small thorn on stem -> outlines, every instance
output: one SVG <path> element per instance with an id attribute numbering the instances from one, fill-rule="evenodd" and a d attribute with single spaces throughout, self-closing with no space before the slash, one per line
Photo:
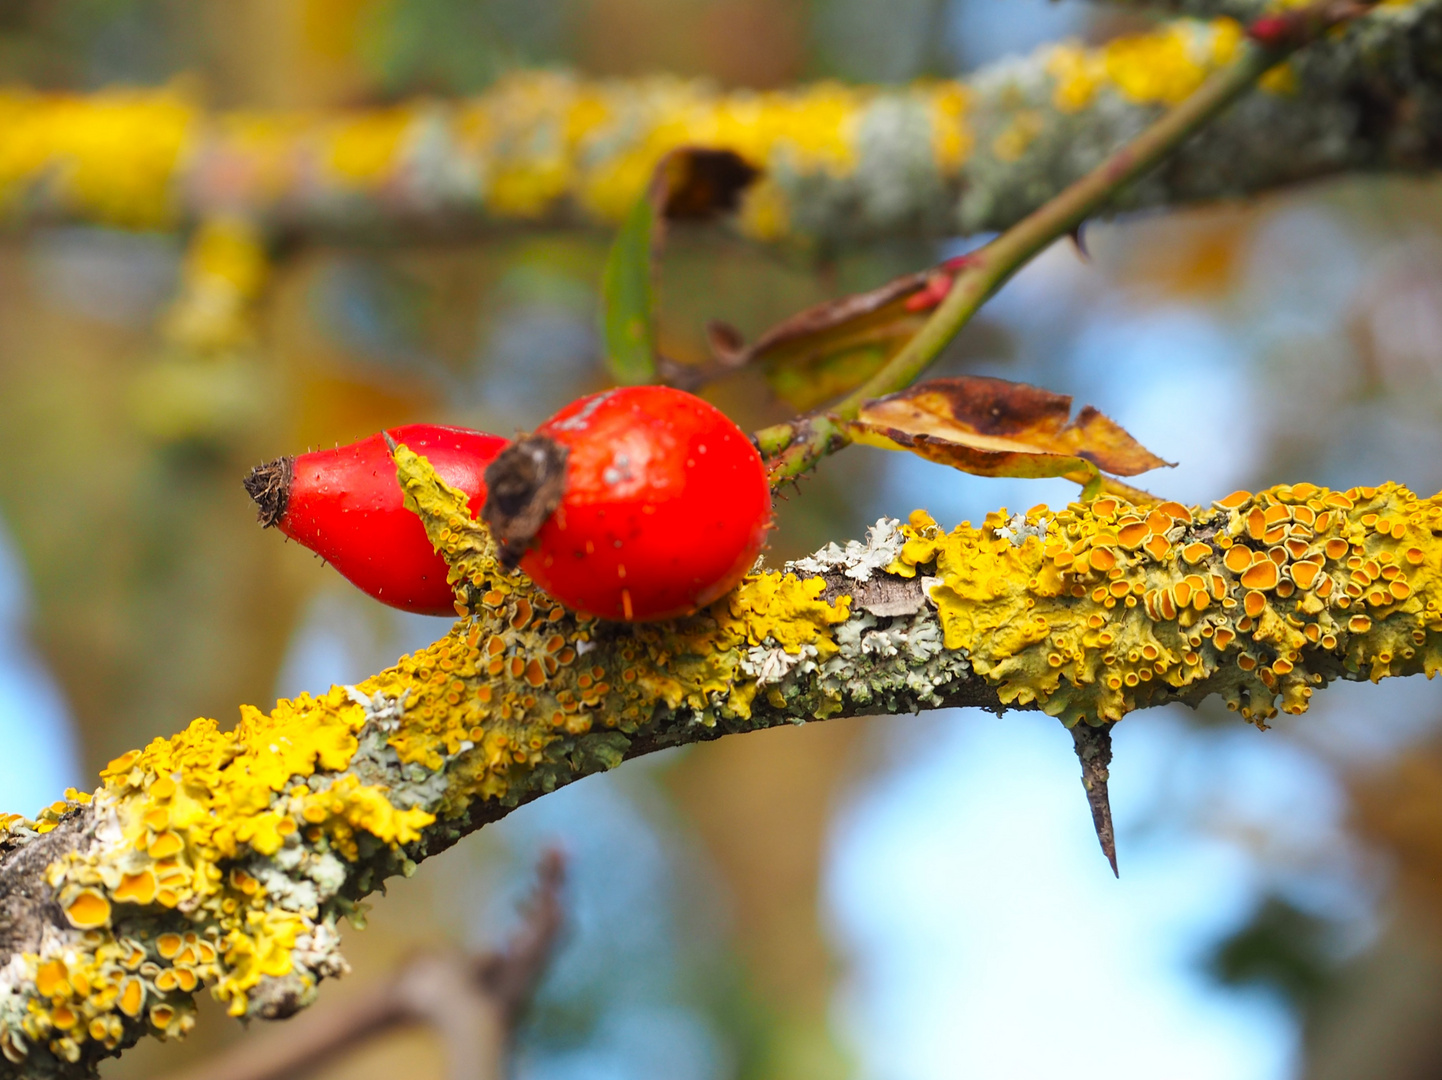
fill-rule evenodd
<path id="1" fill-rule="evenodd" d="M 1111 724 L 1094 727 L 1084 721 L 1079 721 L 1071 730 L 1074 740 L 1076 753 L 1082 768 L 1082 780 L 1090 807 L 1095 831 L 1101 847 L 1115 875 L 1119 878 L 1113 823 L 1108 793 L 1109 767 L 1112 757 Z"/>
<path id="2" fill-rule="evenodd" d="M 1086 222 L 1082 222 L 1069 232 L 1069 236 L 1080 258 L 1085 262 L 1091 262 L 1091 256 L 1085 241 L 1084 231 Z"/>

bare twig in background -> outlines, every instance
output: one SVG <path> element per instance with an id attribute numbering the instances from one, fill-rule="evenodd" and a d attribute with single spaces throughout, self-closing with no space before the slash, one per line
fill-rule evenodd
<path id="1" fill-rule="evenodd" d="M 407 1025 L 424 1024 L 434 1028 L 445 1046 L 448 1080 L 500 1080 L 505 1074 L 513 1032 L 544 972 L 565 919 L 559 896 L 564 880 L 564 859 L 558 851 L 549 850 L 540 858 L 537 886 L 527 906 L 523 923 L 502 950 L 476 956 L 423 954 L 411 959 L 384 983 L 346 1003 L 310 1012 L 261 1038 L 247 1040 L 223 1054 L 168 1080 L 290 1080 L 304 1075 L 377 1036 Z"/>

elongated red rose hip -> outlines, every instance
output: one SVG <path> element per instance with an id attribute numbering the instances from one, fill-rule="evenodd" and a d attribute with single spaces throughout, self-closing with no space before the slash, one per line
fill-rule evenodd
<path id="1" fill-rule="evenodd" d="M 665 387 L 637 385 L 599 393 L 570 404 L 500 456 L 487 472 L 490 495 L 483 514 L 509 560 L 516 560 L 539 587 L 570 609 L 612 620 L 633 621 L 664 619 L 694 612 L 732 589 L 756 560 L 772 521 L 771 496 L 763 462 L 746 434 L 714 406 L 690 394 Z"/>
<path id="2" fill-rule="evenodd" d="M 446 582 L 447 564 L 434 551 L 417 516 L 405 509 L 392 458 L 382 433 L 345 446 L 275 460 L 252 471 L 244 485 L 259 505 L 262 525 L 273 526 L 318 554 L 358 587 L 383 603 L 411 612 L 435 615 L 454 614 L 454 594 Z M 389 429 L 389 436 L 427 458 L 443 480 L 466 493 L 475 512 L 486 500 L 485 469 L 509 443 L 502 437 L 463 428 L 418 424 Z"/>

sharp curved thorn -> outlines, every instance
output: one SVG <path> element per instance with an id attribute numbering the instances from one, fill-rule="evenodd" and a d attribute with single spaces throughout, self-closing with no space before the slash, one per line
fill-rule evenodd
<path id="1" fill-rule="evenodd" d="M 1090 253 L 1085 241 L 1084 231 L 1085 227 L 1085 222 L 1077 225 L 1069 234 L 1071 240 L 1076 251 L 1083 261 L 1088 263 L 1092 261 Z"/>
<path id="2" fill-rule="evenodd" d="M 1082 782 L 1086 792 L 1098 841 L 1114 873 L 1119 879 L 1114 830 L 1108 792 L 1109 768 L 1112 756 L 1111 724 L 1094 727 L 1081 720 L 1071 730 L 1077 756 L 1082 768 Z"/>

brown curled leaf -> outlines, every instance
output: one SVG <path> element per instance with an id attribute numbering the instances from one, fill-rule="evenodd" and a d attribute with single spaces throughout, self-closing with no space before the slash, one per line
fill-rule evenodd
<path id="1" fill-rule="evenodd" d="M 955 276 L 969 259 L 965 255 L 930 269 L 899 277 L 875 289 L 820 303 L 785 319 L 748 344 L 738 330 L 723 322 L 713 321 L 707 327 L 708 342 L 714 358 L 724 368 L 737 368 L 761 363 L 774 392 L 794 408 L 805 412 L 860 386 L 910 339 L 925 323 L 932 309 L 945 297 Z"/>
<path id="2" fill-rule="evenodd" d="M 1088 405 L 1071 419 L 1072 398 L 1023 383 L 978 376 L 934 379 L 864 404 L 857 418 L 845 425 L 853 440 L 890 449 L 903 449 L 976 475 L 1037 478 L 1064 476 L 1086 483 L 1098 480 L 1098 470 L 1129 477 L 1170 463 L 1149 452 L 1112 420 Z"/>
<path id="3" fill-rule="evenodd" d="M 659 210 L 666 220 L 704 220 L 737 210 L 744 190 L 760 176 L 760 170 L 732 150 L 691 146 L 674 149 L 662 159 L 653 175 L 647 196 L 654 210 Z"/>

